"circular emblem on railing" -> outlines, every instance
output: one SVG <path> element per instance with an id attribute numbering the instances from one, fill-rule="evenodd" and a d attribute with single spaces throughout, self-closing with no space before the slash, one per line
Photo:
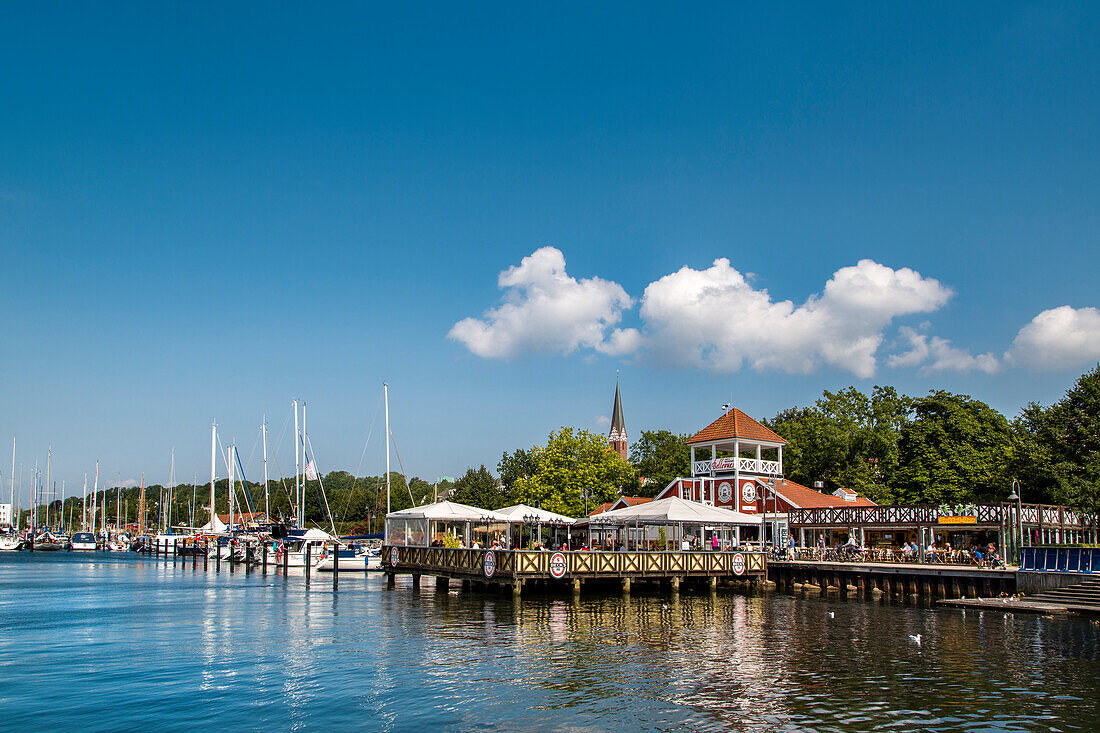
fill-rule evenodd
<path id="1" fill-rule="evenodd" d="M 486 552 L 483 561 L 483 569 L 485 577 L 490 578 L 494 575 L 496 566 L 496 560 L 494 551 L 490 550 Z"/>
<path id="2" fill-rule="evenodd" d="M 398 563 L 399 552 L 397 547 L 392 547 L 390 553 L 390 566 L 396 566 Z"/>
<path id="3" fill-rule="evenodd" d="M 731 559 L 731 564 L 734 574 L 739 576 L 744 574 L 746 569 L 746 560 L 744 555 L 740 553 L 735 553 Z"/>
<path id="4" fill-rule="evenodd" d="M 728 503 L 732 498 L 732 487 L 729 482 L 722 482 L 718 488 L 718 500 L 724 503 Z"/>
<path id="5" fill-rule="evenodd" d="M 551 557 L 549 563 L 549 570 L 551 575 L 556 579 L 560 579 L 566 574 L 567 568 L 567 560 L 564 554 L 560 552 L 555 552 Z"/>

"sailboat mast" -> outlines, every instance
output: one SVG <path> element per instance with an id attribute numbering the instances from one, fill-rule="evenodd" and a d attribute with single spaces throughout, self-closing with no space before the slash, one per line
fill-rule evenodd
<path id="1" fill-rule="evenodd" d="M 301 495 L 300 508 L 301 520 L 299 526 L 304 528 L 305 524 L 305 505 L 307 488 L 308 472 L 308 458 L 306 454 L 306 415 L 305 411 L 306 403 L 303 402 L 301 406 L 301 426 L 302 432 L 300 438 L 302 445 L 302 454 L 303 474 L 301 484 Z"/>
<path id="2" fill-rule="evenodd" d="M 233 454 L 236 446 L 230 445 L 227 450 L 229 503 L 229 517 L 228 526 L 230 531 L 232 531 L 234 520 L 234 499 L 235 489 L 234 485 L 235 477 Z"/>
<path id="3" fill-rule="evenodd" d="M 215 492 L 216 470 L 216 421 L 212 425 L 211 460 L 210 504 L 210 530 L 212 534 L 215 530 Z"/>
<path id="4" fill-rule="evenodd" d="M 52 446 L 48 446 L 48 451 L 46 473 L 46 480 L 44 488 L 45 508 L 45 514 L 44 523 L 47 530 L 49 529 L 50 492 L 49 491 L 51 479 L 51 468 Z"/>
<path id="5" fill-rule="evenodd" d="M 165 512 L 165 530 L 171 527 L 171 510 L 174 499 L 174 486 L 175 482 L 174 469 L 174 445 L 171 450 L 169 486 L 167 489 L 168 497 L 168 503 Z"/>
<path id="6" fill-rule="evenodd" d="M 266 422 L 266 415 L 264 415 L 262 425 L 263 458 L 264 478 L 265 520 L 270 523 L 270 514 L 268 488 L 268 470 L 267 455 Z"/>
<path id="7" fill-rule="evenodd" d="M 10 500 L 12 511 L 13 520 L 12 525 L 18 530 L 18 515 L 15 511 L 16 504 L 15 501 L 15 475 L 16 453 L 16 439 L 13 435 L 12 467 L 11 478 L 11 498 Z"/>
<path id="8" fill-rule="evenodd" d="M 139 514 L 138 523 L 139 535 L 145 535 L 146 506 L 145 499 L 145 484 L 144 473 L 142 473 L 141 488 L 139 498 Z M 118 522 L 118 520 L 116 516 L 116 526 Z"/>
<path id="9" fill-rule="evenodd" d="M 83 481 L 82 500 L 81 531 L 86 531 L 87 527 L 87 475 L 85 471 Z"/>
<path id="10" fill-rule="evenodd" d="M 91 526 L 93 533 L 95 530 L 96 509 L 97 507 L 98 482 L 99 464 L 97 459 L 95 467 L 92 501 L 92 517 Z"/>
<path id="11" fill-rule="evenodd" d="M 299 442 L 298 399 L 293 400 L 294 420 L 294 439 L 295 461 L 295 501 L 298 505 L 296 513 L 296 519 L 300 529 L 303 523 L 300 519 L 302 514 L 300 497 L 301 493 L 300 482 Z"/>
<path id="12" fill-rule="evenodd" d="M 386 463 L 386 509 L 387 517 L 390 512 L 390 484 L 391 480 L 390 475 L 390 433 L 389 420 L 388 397 L 388 384 L 384 383 L 385 422 Z"/>

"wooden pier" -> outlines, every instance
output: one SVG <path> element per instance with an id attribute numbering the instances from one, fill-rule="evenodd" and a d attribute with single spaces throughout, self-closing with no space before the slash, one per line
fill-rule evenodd
<path id="1" fill-rule="evenodd" d="M 763 580 L 766 573 L 766 562 L 763 553 L 687 551 L 541 551 L 440 548 L 385 546 L 382 552 L 383 569 L 391 578 L 400 574 L 411 575 L 416 586 L 422 575 L 434 576 L 444 582 L 451 578 L 509 588 L 515 594 L 520 594 L 525 584 L 535 582 L 549 586 L 569 587 L 578 592 L 586 581 L 619 581 L 623 590 L 628 591 L 633 581 L 668 582 L 675 591 L 683 581 L 698 580 L 714 588 L 722 580 Z"/>
<path id="2" fill-rule="evenodd" d="M 990 569 L 963 565 L 806 561 L 782 561 L 768 562 L 768 578 L 781 589 L 860 594 L 875 594 L 927 600 L 1012 594 L 1016 591 L 1016 571 L 1009 569 Z"/>

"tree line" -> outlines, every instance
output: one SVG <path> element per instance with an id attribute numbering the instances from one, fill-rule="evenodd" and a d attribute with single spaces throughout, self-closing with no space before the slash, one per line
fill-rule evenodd
<path id="1" fill-rule="evenodd" d="M 1079 377 L 1063 398 L 1048 407 L 1031 402 L 1012 420 L 973 397 L 936 390 L 923 397 L 909 397 L 888 386 L 874 386 L 868 395 L 853 386 L 836 392 L 827 391 L 811 406 L 791 407 L 762 422 L 790 442 L 784 449 L 784 472 L 788 479 L 809 486 L 821 480 L 827 493 L 845 486 L 881 504 L 961 504 L 1003 501 L 1016 478 L 1021 482 L 1024 502 L 1064 504 L 1096 512 L 1100 509 L 1100 365 Z M 689 436 L 664 429 L 643 430 L 630 448 L 628 462 L 609 449 L 605 435 L 564 426 L 550 433 L 545 444 L 503 453 L 494 474 L 485 466 L 470 468 L 454 482 L 433 483 L 391 472 L 390 509 L 395 511 L 445 496 L 462 503 L 489 509 L 523 503 L 577 518 L 624 494 L 653 496 L 675 478 L 690 475 Z M 345 471 L 335 471 L 307 484 L 305 510 L 307 525 L 328 526 L 330 515 L 341 532 L 380 531 L 386 509 L 385 476 L 356 477 Z M 193 496 L 195 525 L 208 523 L 209 485 L 179 484 L 172 493 L 172 524 L 189 522 Z M 106 496 L 107 521 L 138 521 L 139 487 L 101 490 L 95 499 L 101 506 Z M 293 518 L 293 480 L 278 479 L 267 483 L 272 519 Z M 236 488 L 236 501 L 241 511 L 263 510 L 263 485 L 250 482 Z M 50 506 L 51 523 L 80 515 L 80 497 L 56 501 Z M 146 525 L 157 526 L 162 486 L 146 486 Z M 216 482 L 216 511 L 228 513 L 228 481 Z M 329 502 L 326 507 L 320 490 L 322 482 Z M 39 508 L 39 524 L 44 524 L 44 508 Z"/>
<path id="2" fill-rule="evenodd" d="M 381 531 L 386 510 L 385 476 L 355 477 L 347 471 L 333 471 L 317 480 L 306 481 L 305 514 L 307 526 L 329 527 L 329 515 L 341 533 L 365 533 Z M 209 523 L 209 483 L 196 485 L 187 483 L 177 485 L 170 493 L 160 484 L 145 486 L 145 526 L 159 527 L 162 501 L 170 502 L 171 526 L 187 526 L 193 521 L 195 527 Z M 93 503 L 97 506 L 96 525 L 100 525 L 105 512 L 107 524 L 139 522 L 141 487 L 110 487 L 88 496 L 89 520 Z M 449 481 L 431 483 L 418 477 L 407 479 L 399 473 L 390 472 L 390 510 L 394 511 L 431 501 L 441 492 L 445 493 L 452 487 Z M 295 515 L 293 503 L 294 483 L 291 479 L 272 479 L 268 483 L 268 504 L 273 521 L 291 520 Z M 62 525 L 79 529 L 83 503 L 82 496 L 52 501 L 48 508 L 50 526 Z M 262 483 L 236 481 L 234 497 L 235 513 L 264 512 L 264 487 Z M 215 511 L 223 516 L 229 513 L 228 479 L 222 479 L 215 482 Z M 37 526 L 46 526 L 47 506 L 37 508 Z M 30 513 L 29 509 L 21 512 L 21 526 L 25 526 Z"/>

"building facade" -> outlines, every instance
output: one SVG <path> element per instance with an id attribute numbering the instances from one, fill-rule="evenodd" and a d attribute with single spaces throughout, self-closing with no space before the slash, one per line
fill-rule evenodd
<path id="1" fill-rule="evenodd" d="M 689 439 L 691 475 L 675 479 L 657 495 L 658 499 L 674 496 L 761 517 L 761 530 L 770 542 L 784 542 L 789 532 L 789 515 L 792 510 L 827 507 L 875 506 L 874 502 L 847 489 L 840 489 L 834 494 L 828 494 L 784 479 L 783 448 L 788 441 L 736 407 L 731 409 Z"/>

